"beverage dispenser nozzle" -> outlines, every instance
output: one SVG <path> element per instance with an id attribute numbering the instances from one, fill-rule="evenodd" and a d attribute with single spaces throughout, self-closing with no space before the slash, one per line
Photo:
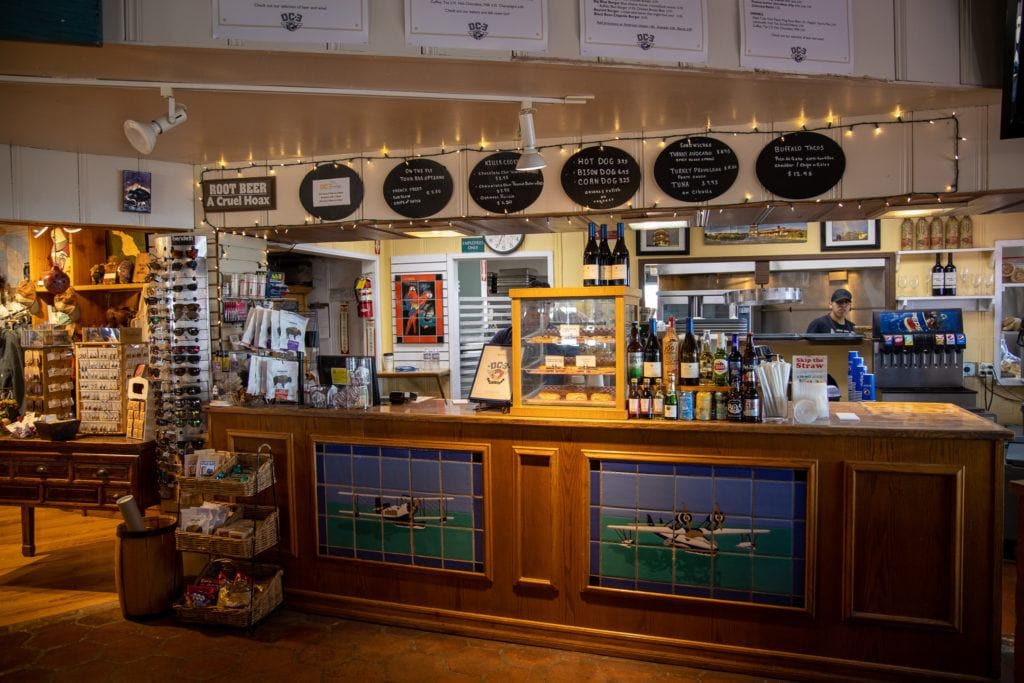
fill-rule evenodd
<path id="1" fill-rule="evenodd" d="M 919 351 L 919 347 L 915 343 L 915 339 L 916 335 L 910 334 L 904 336 L 904 355 L 907 356 L 907 366 L 910 368 L 916 368 Z"/>
<path id="2" fill-rule="evenodd" d="M 945 335 L 946 351 L 946 356 L 944 359 L 944 367 L 950 367 L 952 362 L 955 368 L 957 347 L 956 344 L 956 335 L 953 333 L 948 333 Z"/>
<path id="3" fill-rule="evenodd" d="M 934 346 L 932 363 L 935 367 L 939 367 L 940 363 L 945 355 L 945 335 L 940 333 L 934 335 Z"/>
<path id="4" fill-rule="evenodd" d="M 902 368 L 904 361 L 904 335 L 898 334 L 893 336 L 894 353 L 893 364 L 893 368 Z"/>
<path id="5" fill-rule="evenodd" d="M 892 366 L 894 347 L 893 348 L 894 341 L 893 336 L 895 335 L 887 334 L 882 336 L 880 361 L 883 368 L 887 368 Z"/>
<path id="6" fill-rule="evenodd" d="M 962 367 L 964 355 L 966 348 L 966 337 L 964 333 L 958 333 L 955 335 L 956 351 L 956 358 L 955 363 L 956 367 Z"/>

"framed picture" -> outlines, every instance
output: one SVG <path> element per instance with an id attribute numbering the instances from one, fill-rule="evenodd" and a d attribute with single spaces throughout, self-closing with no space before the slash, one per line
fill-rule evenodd
<path id="1" fill-rule="evenodd" d="M 865 220 L 833 221 L 820 223 L 821 235 L 821 251 L 858 250 L 880 250 L 880 220 L 863 219 Z"/>
<path id="2" fill-rule="evenodd" d="M 660 228 L 652 230 L 636 230 L 637 241 L 636 252 L 638 256 L 648 255 L 659 256 L 677 256 L 689 254 L 689 228 Z"/>
<path id="3" fill-rule="evenodd" d="M 504 404 L 511 404 L 511 347 L 497 344 L 484 344 L 469 395 L 469 400 L 485 403 Z"/>
<path id="4" fill-rule="evenodd" d="M 444 343 L 443 288 L 443 276 L 439 274 L 411 274 L 394 276 L 395 320 L 396 342 L 406 344 L 412 343 L 435 344 Z"/>
<path id="5" fill-rule="evenodd" d="M 772 223 L 768 224 L 731 226 L 704 227 L 703 231 L 704 245 L 710 245 L 729 246 L 743 244 L 794 244 L 807 242 L 807 223 Z"/>
<path id="6" fill-rule="evenodd" d="M 152 203 L 152 177 L 150 172 L 140 171 L 122 170 L 122 210 L 127 212 L 146 213 L 151 213 Z"/>

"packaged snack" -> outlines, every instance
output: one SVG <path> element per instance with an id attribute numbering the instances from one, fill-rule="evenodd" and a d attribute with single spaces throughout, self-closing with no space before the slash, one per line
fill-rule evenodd
<path id="1" fill-rule="evenodd" d="M 973 222 L 970 216 L 965 216 L 960 219 L 959 226 L 959 244 L 960 248 L 973 248 L 974 244 L 973 235 Z"/>
<path id="2" fill-rule="evenodd" d="M 212 607 L 217 605 L 218 597 L 218 587 L 196 583 L 186 586 L 185 593 L 185 604 L 189 607 Z"/>
<path id="3" fill-rule="evenodd" d="M 945 248 L 949 249 L 960 248 L 960 221 L 956 216 L 950 216 L 945 218 L 945 235 L 944 240 L 945 244 Z"/>
<path id="4" fill-rule="evenodd" d="M 927 250 L 931 248 L 930 243 L 930 237 L 929 224 L 927 219 L 922 217 L 916 221 L 915 226 L 914 249 L 919 250 Z"/>
<path id="5" fill-rule="evenodd" d="M 929 249 L 934 250 L 940 250 L 945 248 L 945 234 L 943 225 L 941 219 L 937 216 L 932 218 L 929 226 L 930 244 Z"/>
<path id="6" fill-rule="evenodd" d="M 914 249 L 914 223 L 912 219 L 908 218 L 904 218 L 901 224 L 900 231 L 900 249 L 905 251 Z"/>

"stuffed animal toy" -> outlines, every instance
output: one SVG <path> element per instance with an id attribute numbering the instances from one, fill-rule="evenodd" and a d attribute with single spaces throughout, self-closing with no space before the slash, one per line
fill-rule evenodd
<path id="1" fill-rule="evenodd" d="M 79 329 L 77 324 L 81 314 L 80 308 L 77 301 L 77 295 L 72 287 L 68 287 L 63 293 L 55 295 L 54 300 L 54 308 L 57 313 L 55 324 L 64 325 L 69 335 L 74 338 Z"/>
<path id="2" fill-rule="evenodd" d="M 20 282 L 16 290 L 15 296 L 15 300 L 27 309 L 31 315 L 38 316 L 41 310 L 41 306 L 36 294 L 36 288 L 34 283 L 30 280 L 26 278 Z"/>

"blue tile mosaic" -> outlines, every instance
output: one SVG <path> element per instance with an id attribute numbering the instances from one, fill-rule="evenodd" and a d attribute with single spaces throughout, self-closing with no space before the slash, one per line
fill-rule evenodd
<path id="1" fill-rule="evenodd" d="M 316 443 L 313 451 L 323 458 L 323 467 L 317 469 L 318 546 L 321 555 L 484 573 L 484 491 L 482 454 L 473 451 L 439 450 L 337 443 Z"/>
<path id="2" fill-rule="evenodd" d="M 689 464 L 667 466 L 663 463 L 604 460 L 591 460 L 589 525 L 589 585 L 621 588 L 640 592 L 714 598 L 738 602 L 801 607 L 805 604 L 803 572 L 805 547 L 806 471 L 793 468 L 750 467 Z"/>

